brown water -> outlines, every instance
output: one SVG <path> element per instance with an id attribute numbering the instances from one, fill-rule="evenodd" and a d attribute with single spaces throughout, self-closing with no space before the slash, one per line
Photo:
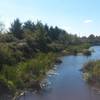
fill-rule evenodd
<path id="1" fill-rule="evenodd" d="M 95 47 L 91 47 L 96 51 L 92 53 L 92 55 L 87 57 L 82 55 L 75 56 L 71 55 L 72 56 L 66 56 L 61 58 L 63 62 L 62 64 L 56 66 L 55 70 L 56 74 L 55 75 L 47 76 L 47 78 L 46 78 L 50 84 L 46 88 L 42 90 L 38 93 L 31 92 L 27 92 L 25 95 L 20 97 L 19 100 L 100 100 L 100 95 L 98 91 L 95 91 L 95 89 L 87 84 L 83 79 L 82 76 L 82 72 L 78 71 L 83 67 L 83 64 L 90 60 L 93 60 L 100 59 L 100 46 L 93 46 Z"/>

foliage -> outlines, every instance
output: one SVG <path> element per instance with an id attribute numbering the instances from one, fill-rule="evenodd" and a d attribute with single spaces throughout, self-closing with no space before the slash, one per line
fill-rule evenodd
<path id="1" fill-rule="evenodd" d="M 11 24 L 10 33 L 12 33 L 16 38 L 21 39 L 23 38 L 23 34 L 22 25 L 19 19 L 17 19 L 14 21 L 15 22 Z"/>
<path id="2" fill-rule="evenodd" d="M 98 61 L 91 61 L 85 64 L 83 70 L 84 73 L 88 73 L 90 77 L 87 77 L 87 81 L 91 82 L 93 84 L 100 84 L 100 60 L 96 60 Z"/>
<path id="3" fill-rule="evenodd" d="M 2 41 L 2 43 L 6 42 L 4 43 L 8 42 L 6 43 L 12 42 L 16 42 L 17 40 L 18 39 L 11 34 L 4 33 L 6 34 L 1 34 L 0 37 L 0 44 Z"/>
<path id="4" fill-rule="evenodd" d="M 0 81 L 4 83 L 10 90 L 20 89 L 24 88 L 29 87 L 29 84 L 33 84 L 34 83 L 30 83 L 37 80 L 41 80 L 44 75 L 45 75 L 47 70 L 52 68 L 53 66 L 54 61 L 55 63 L 56 55 L 54 53 L 50 53 L 46 54 L 42 53 L 38 53 L 40 54 L 37 54 L 35 58 L 24 62 L 19 63 L 15 66 L 7 66 L 3 67 L 3 68 L 0 74 Z"/>
<path id="5" fill-rule="evenodd" d="M 72 54 L 82 53 L 86 55 L 87 54 L 91 52 L 88 50 L 90 46 L 90 44 L 88 43 L 81 43 L 83 44 L 73 45 L 69 45 L 68 48 L 67 46 L 65 50 L 69 53 Z"/>

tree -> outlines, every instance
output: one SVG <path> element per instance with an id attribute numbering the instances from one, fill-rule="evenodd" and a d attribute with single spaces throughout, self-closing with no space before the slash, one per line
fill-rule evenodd
<path id="1" fill-rule="evenodd" d="M 48 34 L 52 42 L 52 40 L 55 40 L 55 35 L 54 28 L 51 26 Z"/>
<path id="2" fill-rule="evenodd" d="M 88 39 L 90 43 L 94 43 L 95 41 L 95 37 L 92 33 L 91 35 L 89 35 Z"/>
<path id="3" fill-rule="evenodd" d="M 37 22 L 36 27 L 36 31 L 34 32 L 34 36 L 33 37 L 35 41 L 39 44 L 41 50 L 42 49 L 43 50 L 44 49 L 45 51 L 45 49 L 47 45 L 46 46 L 47 42 L 47 32 L 45 30 L 44 26 L 41 22 Z"/>
<path id="4" fill-rule="evenodd" d="M 35 36 L 33 37 L 37 40 L 35 41 L 42 42 L 46 40 L 47 32 L 45 30 L 44 26 L 41 22 L 37 22 L 36 27 Z"/>
<path id="5" fill-rule="evenodd" d="M 59 39 L 59 36 L 61 33 L 63 31 L 56 26 L 54 29 L 51 25 L 49 33 L 49 37 L 50 37 L 52 41 L 55 41 Z"/>
<path id="6" fill-rule="evenodd" d="M 51 41 L 51 40 L 49 36 L 49 30 L 50 30 L 48 25 L 46 23 L 44 26 L 44 31 L 45 29 L 47 41 L 45 42 L 50 43 Z"/>
<path id="7" fill-rule="evenodd" d="M 22 24 L 19 19 L 17 19 L 11 24 L 10 33 L 12 33 L 16 38 L 21 39 L 23 38 L 23 35 Z"/>
<path id="8" fill-rule="evenodd" d="M 33 22 L 29 20 L 25 22 L 23 26 L 24 31 L 25 30 L 29 30 L 33 32 L 35 31 L 35 26 Z"/>

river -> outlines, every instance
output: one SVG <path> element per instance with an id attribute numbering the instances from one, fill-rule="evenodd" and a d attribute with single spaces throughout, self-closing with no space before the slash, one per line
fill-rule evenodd
<path id="1" fill-rule="evenodd" d="M 55 73 L 56 71 L 55 75 L 49 75 L 45 78 L 49 81 L 49 85 L 46 88 L 42 90 L 38 93 L 31 92 L 27 92 L 25 95 L 20 97 L 19 100 L 100 100 L 100 92 L 95 90 L 95 88 L 89 85 L 84 81 L 86 80 L 83 80 L 82 74 L 83 73 L 79 70 L 83 67 L 84 63 L 88 62 L 89 60 L 93 60 L 100 59 L 100 46 L 93 46 L 95 47 L 91 47 L 90 49 L 94 49 L 94 51 L 91 56 L 87 56 L 79 55 L 75 56 L 71 55 L 69 56 L 65 56 L 61 58 L 63 62 L 62 64 L 58 65 L 54 68 Z"/>

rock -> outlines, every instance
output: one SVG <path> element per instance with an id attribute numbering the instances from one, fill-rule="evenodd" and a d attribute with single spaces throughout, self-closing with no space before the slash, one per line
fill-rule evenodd
<path id="1" fill-rule="evenodd" d="M 61 64 L 62 62 L 62 60 L 60 59 L 58 59 L 54 62 L 57 64 Z"/>

